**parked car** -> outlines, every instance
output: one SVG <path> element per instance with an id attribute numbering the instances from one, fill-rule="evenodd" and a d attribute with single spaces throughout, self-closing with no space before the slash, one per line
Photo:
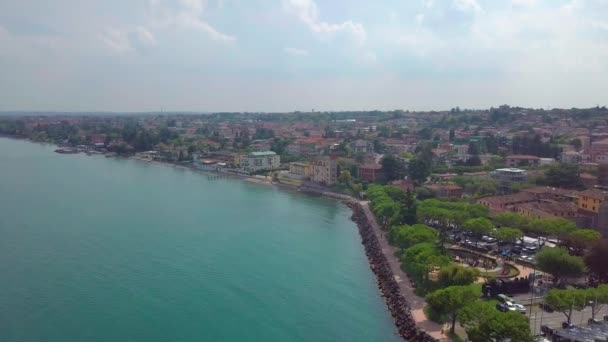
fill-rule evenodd
<path id="1" fill-rule="evenodd" d="M 554 310 L 552 306 L 546 303 L 539 303 L 539 307 L 543 310 L 550 313 L 554 312 Z"/>
<path id="2" fill-rule="evenodd" d="M 496 297 L 498 301 L 502 303 L 509 302 L 513 302 L 513 299 L 508 296 L 504 294 L 498 294 Z"/>
<path id="3" fill-rule="evenodd" d="M 501 303 L 497 303 L 496 305 L 496 309 L 502 312 L 506 312 L 509 311 L 506 305 Z"/>
<path id="4" fill-rule="evenodd" d="M 515 303 L 510 301 L 507 301 L 503 304 L 506 305 L 509 311 L 516 311 L 521 313 L 524 314 L 526 313 L 526 310 L 524 306 L 520 304 Z"/>

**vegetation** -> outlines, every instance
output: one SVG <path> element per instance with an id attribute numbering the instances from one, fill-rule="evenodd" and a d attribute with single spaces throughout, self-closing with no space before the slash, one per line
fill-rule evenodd
<path id="1" fill-rule="evenodd" d="M 563 248 L 552 248 L 546 247 L 537 252 L 537 267 L 542 271 L 552 275 L 556 284 L 559 284 L 562 279 L 568 277 L 578 277 L 582 275 L 585 270 L 585 265 L 582 258 L 570 255 L 567 249 Z"/>
<path id="2" fill-rule="evenodd" d="M 522 342 L 533 342 L 534 340 L 526 317 L 517 312 L 511 312 L 501 313 L 494 307 L 492 302 L 476 301 L 461 309 L 459 321 L 466 331 L 468 338 L 471 342 L 500 342 L 508 340 Z"/>
<path id="3" fill-rule="evenodd" d="M 585 261 L 591 273 L 599 282 L 604 283 L 608 283 L 608 240 L 604 239 L 594 243 L 590 250 L 585 257 Z"/>
<path id="4" fill-rule="evenodd" d="M 550 305 L 553 309 L 564 314 L 567 320 L 570 325 L 573 311 L 578 311 L 582 310 L 585 306 L 585 296 L 583 292 L 579 290 L 572 289 L 566 289 L 562 290 L 558 289 L 553 289 L 546 295 L 545 300 L 546 304 Z"/>
<path id="5" fill-rule="evenodd" d="M 450 332 L 454 334 L 455 325 L 460 311 L 468 305 L 480 298 L 480 291 L 479 287 L 469 285 L 467 286 L 452 286 L 438 290 L 426 296 L 426 300 L 431 309 L 440 314 L 448 316 L 451 323 Z"/>
<path id="6" fill-rule="evenodd" d="M 403 225 L 399 226 L 393 226 L 390 231 L 389 239 L 392 244 L 398 247 L 403 251 L 408 248 L 421 243 L 434 243 L 437 239 L 437 232 L 430 227 L 420 224 L 416 224 L 412 226 Z"/>
<path id="7" fill-rule="evenodd" d="M 491 235 L 499 241 L 506 243 L 514 243 L 518 240 L 522 239 L 524 235 L 520 229 L 506 227 L 502 227 L 495 230 Z"/>
<path id="8" fill-rule="evenodd" d="M 456 264 L 451 264 L 441 268 L 438 275 L 438 282 L 439 286 L 443 287 L 447 287 L 455 285 L 469 285 L 473 283 L 477 280 L 480 275 L 479 269 L 468 267 L 464 267 L 460 265 Z"/>

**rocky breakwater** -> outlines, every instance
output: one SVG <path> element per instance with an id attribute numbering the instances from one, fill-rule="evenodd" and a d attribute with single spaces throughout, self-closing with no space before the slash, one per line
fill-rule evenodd
<path id="1" fill-rule="evenodd" d="M 437 340 L 429 335 L 424 331 L 418 328 L 411 314 L 410 307 L 401 293 L 399 286 L 396 281 L 381 247 L 373 228 L 367 218 L 361 204 L 351 202 L 346 204 L 353 210 L 352 220 L 357 224 L 368 259 L 372 270 L 376 275 L 378 286 L 381 291 L 389 310 L 395 321 L 396 326 L 400 335 L 409 342 L 429 342 Z"/>

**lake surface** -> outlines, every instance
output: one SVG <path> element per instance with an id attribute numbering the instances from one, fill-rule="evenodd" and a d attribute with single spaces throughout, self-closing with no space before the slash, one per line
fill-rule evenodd
<path id="1" fill-rule="evenodd" d="M 55 154 L 52 146 L 0 138 L 0 341 L 399 341 L 366 259 L 356 227 L 350 220 L 351 211 L 340 203 L 237 180 L 213 180 L 206 175 L 163 165 L 97 156 Z"/>

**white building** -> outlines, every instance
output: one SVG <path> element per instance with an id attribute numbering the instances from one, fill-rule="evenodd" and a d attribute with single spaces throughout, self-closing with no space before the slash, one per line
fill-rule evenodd
<path id="1" fill-rule="evenodd" d="M 272 151 L 264 151 L 262 152 L 251 152 L 245 157 L 241 159 L 240 164 L 241 168 L 245 171 L 249 172 L 266 171 L 277 169 L 280 167 L 280 156 Z"/>

